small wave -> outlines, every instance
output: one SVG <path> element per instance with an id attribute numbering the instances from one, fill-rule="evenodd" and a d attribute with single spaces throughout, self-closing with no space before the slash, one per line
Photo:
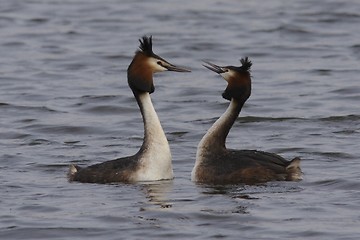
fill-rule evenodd
<path id="1" fill-rule="evenodd" d="M 248 116 L 244 117 L 239 117 L 237 121 L 246 123 L 255 122 L 279 122 L 293 120 L 305 120 L 304 118 L 288 117 L 273 118 L 269 117 L 263 117 L 251 116 Z"/>
<path id="2" fill-rule="evenodd" d="M 331 91 L 331 93 L 347 94 L 354 94 L 358 95 L 358 94 L 360 91 L 360 87 L 356 86 L 352 86 L 348 87 L 342 88 L 335 90 Z"/>
<path id="3" fill-rule="evenodd" d="M 56 172 L 63 169 L 67 169 L 69 166 L 69 164 L 36 164 L 35 168 L 43 170 L 47 172 Z"/>
<path id="4" fill-rule="evenodd" d="M 352 155 L 347 153 L 341 152 L 323 152 L 317 153 L 313 152 L 313 154 L 317 154 L 321 156 L 326 157 L 327 159 L 331 158 L 329 159 L 352 159 L 355 157 Z"/>
<path id="5" fill-rule="evenodd" d="M 332 116 L 323 118 L 319 118 L 318 120 L 323 121 L 329 122 L 327 121 L 334 122 L 351 121 L 359 121 L 360 119 L 360 115 L 350 114 L 351 115 L 337 116 Z"/>
<path id="6" fill-rule="evenodd" d="M 30 136 L 29 134 L 14 132 L 16 131 L 4 131 L 6 132 L 2 131 L 4 132 L 0 132 L 0 139 L 23 139 L 28 137 Z"/>
<path id="7" fill-rule="evenodd" d="M 118 54 L 106 54 L 108 55 L 103 55 L 102 58 L 110 60 L 129 60 L 129 56 Z"/>
<path id="8" fill-rule="evenodd" d="M 88 65 L 86 64 L 78 63 L 74 62 L 76 63 L 69 63 L 59 64 L 58 66 L 63 69 L 66 70 L 72 71 L 79 70 L 87 69 L 88 67 Z"/>
<path id="9" fill-rule="evenodd" d="M 330 179 L 318 181 L 313 183 L 315 186 L 326 187 L 330 187 L 331 189 L 348 190 L 358 190 L 360 187 L 360 183 L 358 182 L 352 181 L 345 179 L 341 178 L 338 178 L 334 179 Z"/>
<path id="10" fill-rule="evenodd" d="M 356 45 L 352 45 L 351 48 L 355 50 L 360 52 L 360 44 L 354 44 Z"/>
<path id="11" fill-rule="evenodd" d="M 168 134 L 179 137 L 181 137 L 189 133 L 188 131 L 175 131 L 173 132 L 169 132 Z"/>
<path id="12" fill-rule="evenodd" d="M 74 126 L 62 125 L 56 125 L 36 124 L 32 124 L 34 125 L 29 125 L 23 128 L 28 129 L 38 132 L 39 132 L 51 134 L 68 134 L 72 135 L 83 134 L 105 134 L 103 133 L 108 131 L 107 130 L 100 128 L 96 127 L 84 126 L 80 126 L 72 125 Z"/>
<path id="13" fill-rule="evenodd" d="M 315 69 L 310 71 L 316 74 L 316 75 L 325 76 L 330 76 L 333 71 L 332 69 Z"/>
<path id="14" fill-rule="evenodd" d="M 264 193 L 275 193 L 294 192 L 298 192 L 302 190 L 302 188 L 298 186 L 297 182 L 267 182 L 269 183 L 250 185 L 243 184 L 223 185 L 211 185 L 203 184 L 198 186 L 204 187 L 203 194 L 224 194 L 232 196 L 233 198 L 237 198 L 240 196 L 244 196 L 243 199 L 259 199 L 253 195 Z"/>
<path id="15" fill-rule="evenodd" d="M 31 146 L 42 145 L 49 145 L 53 143 L 54 142 L 44 139 L 34 139 L 30 141 L 27 145 Z"/>
<path id="16" fill-rule="evenodd" d="M 9 47 L 21 47 L 26 45 L 26 43 L 21 41 L 11 41 L 9 42 L 5 42 L 1 44 L 2 46 Z"/>
<path id="17" fill-rule="evenodd" d="M 48 22 L 50 20 L 47 18 L 42 18 L 38 17 L 40 18 L 32 18 L 27 21 L 34 23 L 41 24 Z"/>
<path id="18" fill-rule="evenodd" d="M 59 113 L 61 112 L 54 109 L 44 106 L 32 106 L 18 105 L 7 103 L 0 103 L 0 107 L 3 107 L 8 109 L 9 110 L 13 110 L 24 111 L 28 111 L 35 112 L 33 111 L 42 112 L 53 112 L 51 113 L 59 112 Z"/>
<path id="19" fill-rule="evenodd" d="M 109 115 L 123 113 L 127 113 L 134 112 L 135 110 L 134 108 L 130 108 L 114 106 L 107 106 L 103 105 L 105 106 L 96 106 L 83 109 L 82 111 L 89 113 L 98 114 L 107 114 Z"/>
<path id="20" fill-rule="evenodd" d="M 95 101 L 101 100 L 108 101 L 106 100 L 111 100 L 115 99 L 119 97 L 118 95 L 85 95 L 81 97 L 81 99 L 90 100 L 97 100 Z"/>
<path id="21" fill-rule="evenodd" d="M 270 33 L 275 32 L 281 32 L 289 34 L 308 34 L 312 33 L 311 31 L 307 30 L 302 27 L 299 26 L 286 24 L 287 25 L 281 25 L 275 28 L 272 28 L 264 29 L 258 32 L 266 32 Z"/>
<path id="22" fill-rule="evenodd" d="M 26 227 L 14 225 L 8 226 L 10 227 L 5 228 L 1 235 L 3 239 L 24 239 L 24 236 L 31 236 L 31 239 L 50 239 L 54 238 L 63 239 L 70 237 L 74 239 L 78 238 L 82 238 L 91 237 L 97 238 L 102 235 L 102 237 L 108 233 L 108 229 L 93 228 L 93 227 L 89 228 L 73 227 L 74 228 L 68 227 L 47 227 L 43 225 L 39 224 L 35 227 L 34 224 L 30 224 L 34 227 Z M 44 211 L 45 213 L 52 212 L 48 210 L 54 210 L 58 211 L 61 209 L 43 208 L 36 208 L 39 212 Z M 26 209 L 29 211 L 32 209 Z"/>

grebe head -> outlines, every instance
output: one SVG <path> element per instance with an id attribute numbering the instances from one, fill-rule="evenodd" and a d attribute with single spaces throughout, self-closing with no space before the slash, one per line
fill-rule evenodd
<path id="1" fill-rule="evenodd" d="M 208 65 L 202 65 L 205 67 L 212 71 L 213 71 L 219 74 L 226 80 L 228 84 L 225 90 L 222 95 L 225 99 L 230 100 L 233 98 L 240 100 L 246 101 L 249 97 L 251 93 L 251 79 L 250 72 L 252 64 L 248 57 L 244 57 L 240 61 L 242 65 L 238 67 L 232 66 L 226 66 L 222 67 L 209 62 L 204 62 Z"/>
<path id="2" fill-rule="evenodd" d="M 128 82 L 131 89 L 134 90 L 151 93 L 154 92 L 153 78 L 153 74 L 157 72 L 169 71 L 182 72 L 191 72 L 187 69 L 182 67 L 175 66 L 164 59 L 154 53 L 152 49 L 152 37 L 143 36 L 142 39 L 139 39 L 140 44 L 139 48 L 136 52 L 134 57 L 131 63 L 128 68 Z"/>

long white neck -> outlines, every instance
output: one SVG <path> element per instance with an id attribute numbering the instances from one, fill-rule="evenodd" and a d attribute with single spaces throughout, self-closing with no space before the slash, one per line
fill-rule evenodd
<path id="1" fill-rule="evenodd" d="M 191 179 L 196 182 L 196 172 L 199 167 L 202 163 L 207 161 L 213 157 L 218 153 L 227 149 L 225 145 L 227 136 L 230 130 L 238 116 L 244 103 L 239 101 L 235 99 L 232 99 L 226 111 L 222 115 L 208 130 L 198 145 L 196 156 L 195 166 L 194 167 L 191 174 Z"/>
<path id="2" fill-rule="evenodd" d="M 243 104 L 241 104 L 237 99 L 232 99 L 227 109 L 222 115 L 209 129 L 200 142 L 198 146 L 198 150 L 200 149 L 212 151 L 225 148 L 226 138 L 230 130 L 238 116 L 241 110 Z"/>
<path id="3" fill-rule="evenodd" d="M 143 143 L 139 152 L 140 160 L 140 165 L 141 165 L 138 176 L 138 181 L 144 180 L 143 181 L 167 179 L 173 179 L 172 158 L 169 145 L 166 137 L 157 114 L 152 103 L 149 92 L 133 92 L 136 98 L 142 114 L 144 125 L 144 138 Z"/>

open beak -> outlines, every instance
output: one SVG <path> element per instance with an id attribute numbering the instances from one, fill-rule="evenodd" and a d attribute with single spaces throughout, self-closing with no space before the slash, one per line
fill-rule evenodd
<path id="1" fill-rule="evenodd" d="M 183 72 L 190 72 L 192 71 L 183 67 L 179 67 L 169 63 L 165 63 L 167 64 L 163 64 L 163 67 L 167 69 L 168 71 Z"/>
<path id="2" fill-rule="evenodd" d="M 206 61 L 203 62 L 206 63 L 202 65 L 210 70 L 215 72 L 219 74 L 226 72 L 226 70 L 225 70 L 221 67 Z M 206 64 L 208 65 L 205 65 Z"/>

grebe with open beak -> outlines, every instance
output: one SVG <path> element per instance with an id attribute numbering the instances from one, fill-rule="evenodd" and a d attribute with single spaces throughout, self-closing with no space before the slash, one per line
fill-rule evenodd
<path id="1" fill-rule="evenodd" d="M 191 176 L 193 181 L 202 183 L 219 184 L 227 184 L 240 183 L 251 184 L 267 182 L 267 181 L 282 180 L 292 181 L 301 179 L 300 158 L 297 157 L 290 161 L 285 160 L 282 156 L 271 153 L 253 150 L 237 150 L 227 149 L 225 144 L 227 136 L 242 108 L 251 93 L 251 81 L 250 70 L 252 63 L 247 57 L 241 60 L 242 66 L 238 67 L 232 66 L 221 67 L 208 62 L 204 66 L 210 70 L 220 74 L 227 82 L 227 86 L 222 96 L 231 103 L 225 112 L 213 125 L 207 132 L 200 142 L 197 149 L 196 160 Z"/>

